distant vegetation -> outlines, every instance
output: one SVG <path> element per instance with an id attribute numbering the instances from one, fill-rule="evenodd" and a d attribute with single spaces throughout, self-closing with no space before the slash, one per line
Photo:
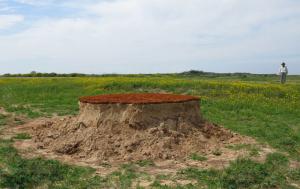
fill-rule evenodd
<path id="1" fill-rule="evenodd" d="M 3 77 L 77 77 L 92 76 L 90 75 L 83 74 L 77 73 L 61 74 L 60 74 L 52 72 L 53 73 L 41 73 L 33 71 L 31 73 L 21 74 L 22 73 L 18 74 L 13 74 L 7 73 L 0 76 Z"/>
<path id="2" fill-rule="evenodd" d="M 187 71 L 180 73 L 175 73 L 155 74 L 116 74 L 110 73 L 112 74 L 93 74 L 73 73 L 53 73 L 55 72 L 49 73 L 42 73 L 34 71 L 33 71 L 29 73 L 21 74 L 22 73 L 16 74 L 12 74 L 8 73 L 1 75 L 0 76 L 1 77 L 101 77 L 122 76 L 130 76 L 128 77 L 144 76 L 148 75 L 149 76 L 154 75 L 159 76 L 157 75 L 165 76 L 169 75 L 169 76 L 173 75 L 192 76 L 215 76 L 213 77 L 222 76 L 237 76 L 241 77 L 254 76 L 265 76 L 265 77 L 269 76 L 273 76 L 276 74 L 261 74 L 241 73 L 220 73 L 208 72 L 196 70 L 189 70 L 191 71 Z"/>

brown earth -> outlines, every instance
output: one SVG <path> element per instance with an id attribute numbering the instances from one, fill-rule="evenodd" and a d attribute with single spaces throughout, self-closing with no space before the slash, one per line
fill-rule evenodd
<path id="1" fill-rule="evenodd" d="M 39 143 L 40 148 L 47 148 L 61 154 L 66 154 L 77 157 L 88 159 L 95 159 L 105 161 L 134 161 L 146 159 L 173 159 L 184 158 L 195 152 L 203 154 L 207 154 L 214 149 L 219 147 L 221 143 L 234 141 L 235 138 L 233 134 L 226 130 L 211 124 L 207 123 L 201 128 L 192 128 L 185 133 L 180 132 L 168 129 L 163 126 L 141 130 L 137 130 L 127 125 L 121 125 L 117 127 L 85 127 L 76 122 L 76 118 L 67 118 L 62 121 L 60 120 L 46 122 L 32 129 L 31 133 L 35 142 Z"/>
<path id="2" fill-rule="evenodd" d="M 189 146 L 185 154 L 181 154 L 174 159 L 170 158 L 168 159 L 160 158 L 154 159 L 155 166 L 145 167 L 139 168 L 139 171 L 145 172 L 151 175 L 169 174 L 174 175 L 176 174 L 178 170 L 191 167 L 222 169 L 230 164 L 228 163 L 240 157 L 249 157 L 250 152 L 246 149 L 234 150 L 227 147 L 239 144 L 249 144 L 259 148 L 259 155 L 251 158 L 263 162 L 267 154 L 275 151 L 269 147 L 259 144 L 252 138 L 233 133 L 219 126 L 213 125 L 207 125 L 200 131 L 204 131 L 201 135 L 205 138 L 204 142 L 207 146 L 194 147 L 192 150 Z M 11 127 L 6 129 L 2 134 L 7 136 L 8 133 L 16 135 L 18 133 L 30 133 L 33 138 L 28 140 L 17 140 L 14 145 L 24 157 L 28 158 L 37 157 L 41 157 L 49 159 L 56 159 L 62 162 L 75 165 L 92 167 L 96 169 L 98 174 L 104 176 L 118 170 L 120 164 L 131 162 L 135 162 L 141 159 L 152 159 L 150 158 L 135 158 L 118 161 L 113 158 L 108 158 L 108 160 L 99 159 L 94 153 L 86 154 L 83 152 L 77 152 L 73 154 L 62 153 L 55 150 L 58 142 L 53 143 L 52 138 L 54 136 L 49 128 L 56 124 L 62 123 L 68 120 L 74 119 L 76 117 L 54 117 L 52 118 L 41 118 L 30 121 L 26 124 L 15 127 Z M 45 144 L 36 140 L 37 136 L 35 135 L 37 131 L 41 132 L 50 131 L 48 136 L 44 135 L 45 141 L 49 139 L 49 145 L 45 145 Z M 207 158 L 205 161 L 196 161 L 189 158 L 192 153 L 196 153 Z M 222 132 L 230 133 L 229 139 L 217 139 L 223 134 Z M 195 144 L 191 139 L 183 144 L 183 148 L 190 144 L 189 143 Z M 220 155 L 215 154 L 216 150 L 221 151 Z M 217 130 L 218 135 L 211 135 Z M 166 152 L 173 151 L 170 149 L 165 149 Z M 125 155 L 132 154 L 126 151 Z M 127 141 L 131 141 L 135 139 L 127 139 Z M 95 152 L 101 152 L 98 148 Z M 49 146 L 52 142 L 53 146 Z M 158 152 L 154 151 L 155 155 Z"/>

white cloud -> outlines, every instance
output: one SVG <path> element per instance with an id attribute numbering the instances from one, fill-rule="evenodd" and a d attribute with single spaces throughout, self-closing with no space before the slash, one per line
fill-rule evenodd
<path id="1" fill-rule="evenodd" d="M 0 29 L 5 29 L 11 27 L 20 22 L 24 20 L 24 17 L 21 15 L 0 15 Z"/>
<path id="2" fill-rule="evenodd" d="M 8 36 L 0 36 L 0 50 L 5 56 L 0 56 L 0 62 L 13 62 L 14 68 L 5 67 L 0 69 L 10 71 L 16 70 L 23 71 L 37 70 L 41 71 L 101 73 L 106 72 L 164 72 L 181 71 L 189 69 L 202 69 L 212 71 L 218 71 L 273 72 L 272 64 L 280 63 L 283 59 L 295 66 L 296 73 L 300 73 L 300 68 L 296 63 L 300 58 L 290 55 L 297 54 L 300 44 L 295 40 L 300 38 L 300 30 L 299 21 L 300 3 L 287 0 L 268 0 L 264 1 L 256 0 L 193 0 L 185 1 L 163 0 L 127 0 L 103 1 L 94 4 L 90 1 L 64 1 L 64 5 L 83 9 L 77 18 L 45 19 L 36 21 L 29 29 L 20 33 Z"/>

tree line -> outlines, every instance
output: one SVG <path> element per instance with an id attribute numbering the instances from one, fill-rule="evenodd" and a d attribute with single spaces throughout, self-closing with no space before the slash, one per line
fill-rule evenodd
<path id="1" fill-rule="evenodd" d="M 271 76 L 275 74 L 261 74 L 241 73 L 220 73 L 208 72 L 196 70 L 189 70 L 191 71 L 187 71 L 179 73 L 175 73 L 155 74 L 112 74 L 93 74 L 73 73 L 57 73 L 53 72 L 49 73 L 44 73 L 33 71 L 29 73 L 21 74 L 23 73 L 14 74 L 8 73 L 1 75 L 0 76 L 1 77 L 108 77 L 127 76 L 135 77 L 142 76 L 163 76 L 167 75 L 172 76 L 176 75 L 189 76 L 231 76 L 246 77 L 251 75 L 253 76 L 258 75 Z"/>

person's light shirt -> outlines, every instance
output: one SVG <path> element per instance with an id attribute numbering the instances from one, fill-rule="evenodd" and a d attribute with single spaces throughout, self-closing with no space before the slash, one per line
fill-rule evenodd
<path id="1" fill-rule="evenodd" d="M 279 72 L 280 73 L 284 73 L 288 74 L 288 69 L 285 65 L 285 67 L 281 66 Z"/>

